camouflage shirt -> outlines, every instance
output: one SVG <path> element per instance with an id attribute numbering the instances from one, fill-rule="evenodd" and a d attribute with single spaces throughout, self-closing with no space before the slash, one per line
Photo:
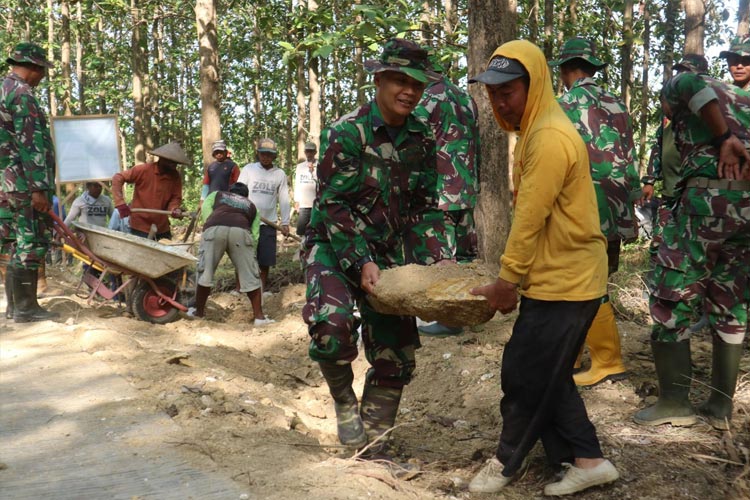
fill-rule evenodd
<path id="1" fill-rule="evenodd" d="M 728 84 L 707 76 L 685 72 L 677 75 L 664 84 L 663 94 L 671 110 L 676 145 L 682 158 L 682 179 L 699 176 L 714 179 L 718 178 L 718 150 L 710 144 L 714 136 L 700 115 L 701 108 L 713 100 L 717 100 L 727 124 L 731 130 L 744 144 L 750 151 L 750 93 Z"/>
<path id="2" fill-rule="evenodd" d="M 321 134 L 320 148 L 322 155 L 318 167 L 318 191 L 305 241 L 308 264 L 317 263 L 346 270 L 363 257 L 369 256 L 382 268 L 413 262 L 427 264 L 451 257 L 444 235 L 443 212 L 437 208 L 437 173 L 435 167 L 435 141 L 429 126 L 410 114 L 404 126 L 397 129 L 386 126 L 376 103 L 372 101 L 336 121 Z"/>
<path id="3" fill-rule="evenodd" d="M 32 88 L 22 79 L 14 73 L 10 73 L 4 80 L 0 92 L 0 175 L 1 187 L 6 192 L 30 192 L 47 190 L 51 191 L 54 187 L 55 177 L 55 154 L 49 128 L 45 114 L 32 92 Z"/>
<path id="4" fill-rule="evenodd" d="M 617 98 L 605 91 L 591 78 L 583 78 L 576 81 L 567 93 L 559 98 L 560 105 L 574 124 L 586 144 L 589 156 L 591 171 L 597 197 L 601 229 L 608 240 L 632 238 L 636 236 L 633 202 L 640 197 L 640 188 L 631 120 L 626 108 Z"/>
<path id="5" fill-rule="evenodd" d="M 429 123 L 436 137 L 439 203 L 439 208 L 446 211 L 453 210 L 471 209 L 475 206 L 479 187 L 478 181 L 479 173 L 479 133 L 477 120 L 478 114 L 476 104 L 470 95 L 444 77 L 426 88 L 422 101 L 415 110 L 415 114 Z"/>

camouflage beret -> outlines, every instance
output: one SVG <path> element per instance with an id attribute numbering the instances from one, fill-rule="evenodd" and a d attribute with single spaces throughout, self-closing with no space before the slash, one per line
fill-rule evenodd
<path id="1" fill-rule="evenodd" d="M 595 47 L 593 42 L 581 37 L 575 37 L 566 41 L 563 45 L 557 60 L 553 60 L 548 63 L 551 66 L 559 66 L 573 59 L 579 58 L 590 63 L 599 70 L 608 64 L 595 57 Z"/>
<path id="2" fill-rule="evenodd" d="M 673 69 L 677 71 L 688 71 L 699 74 L 708 74 L 708 63 L 706 59 L 703 55 L 690 53 L 684 55 L 682 59 L 678 63 L 674 65 Z"/>
<path id="3" fill-rule="evenodd" d="M 719 58 L 726 58 L 730 55 L 734 54 L 741 57 L 746 56 L 750 56 L 750 33 L 744 35 L 738 36 L 731 41 L 729 50 L 720 52 Z"/>
<path id="4" fill-rule="evenodd" d="M 6 59 L 6 63 L 13 65 L 32 64 L 42 67 L 52 68 L 53 64 L 46 59 L 46 55 L 44 49 L 34 43 L 26 42 L 17 44 L 12 54 Z"/>
<path id="5" fill-rule="evenodd" d="M 428 57 L 428 52 L 423 48 L 414 42 L 399 38 L 394 38 L 387 41 L 384 45 L 381 54 L 379 58 L 365 61 L 364 66 L 369 73 L 377 73 L 387 71 L 396 71 L 407 75 L 421 82 L 426 83 L 430 80 L 437 80 L 441 77 L 433 72 L 430 65 Z"/>

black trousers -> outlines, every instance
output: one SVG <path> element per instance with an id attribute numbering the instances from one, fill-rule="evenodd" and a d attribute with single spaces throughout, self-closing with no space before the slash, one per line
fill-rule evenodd
<path id="1" fill-rule="evenodd" d="M 502 361 L 501 382 L 504 395 L 500 404 L 503 425 L 496 456 L 504 466 L 503 475 L 512 476 L 521 466 L 523 461 L 538 439 L 542 441 L 548 460 L 553 464 L 572 462 L 574 458 L 602 458 L 602 454 L 594 426 L 588 418 L 585 407 L 573 380 L 573 365 L 600 304 L 600 299 L 580 302 L 546 301 L 522 298 L 519 315 L 514 325 L 512 336 L 505 348 Z"/>

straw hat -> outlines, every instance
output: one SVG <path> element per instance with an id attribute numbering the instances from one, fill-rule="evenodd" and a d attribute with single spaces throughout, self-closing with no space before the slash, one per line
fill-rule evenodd
<path id="1" fill-rule="evenodd" d="M 153 150 L 154 151 L 149 151 L 149 154 L 174 161 L 174 162 L 186 165 L 191 165 L 191 161 L 178 142 L 174 141 L 167 144 Z"/>

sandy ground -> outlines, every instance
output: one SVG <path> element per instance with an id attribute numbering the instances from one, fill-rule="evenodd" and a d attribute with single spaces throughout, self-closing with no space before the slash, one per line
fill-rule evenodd
<path id="1" fill-rule="evenodd" d="M 498 406 L 500 361 L 515 315 L 494 317 L 488 324 L 452 338 L 425 338 L 418 353 L 416 377 L 405 391 L 393 438 L 403 458 L 420 466 L 420 472 L 398 480 L 385 465 L 352 459 L 352 451 L 338 445 L 332 401 L 317 366 L 307 356 L 308 336 L 299 314 L 304 302 L 304 285 L 287 285 L 265 301 L 264 312 L 278 322 L 261 328 L 253 327 L 248 299 L 220 292 L 211 296 L 206 320 L 182 319 L 160 327 L 133 318 L 109 303 L 88 304 L 73 293 L 77 283 L 71 271 L 55 267 L 49 270 L 51 294 L 41 302 L 62 315 L 60 327 L 71 343 L 125 378 L 136 391 L 140 406 L 168 415 L 179 429 L 169 437 L 172 452 L 181 454 L 193 466 L 222 471 L 252 492 L 251 498 L 361 499 L 444 498 L 484 498 L 467 492 L 467 483 L 494 450 L 501 423 Z M 655 382 L 646 325 L 619 321 L 624 352 L 632 376 L 623 382 L 603 384 L 582 393 L 606 454 L 619 468 L 622 478 L 613 485 L 579 494 L 577 499 L 750 498 L 750 389 L 748 385 L 749 360 L 743 360 L 731 432 L 721 433 L 702 422 L 690 428 L 644 428 L 632 423 L 632 414 L 654 398 Z M 519 499 L 541 497 L 543 486 L 554 478 L 538 446 L 526 471 L 503 492 L 502 498 Z M 706 333 L 694 340 L 694 369 L 693 399 L 696 404 L 704 399 L 710 374 L 710 344 Z M 48 329 L 51 323 L 17 325 L 2 318 L 0 331 Z M 360 394 L 367 363 L 361 356 L 355 363 L 355 390 Z"/>

